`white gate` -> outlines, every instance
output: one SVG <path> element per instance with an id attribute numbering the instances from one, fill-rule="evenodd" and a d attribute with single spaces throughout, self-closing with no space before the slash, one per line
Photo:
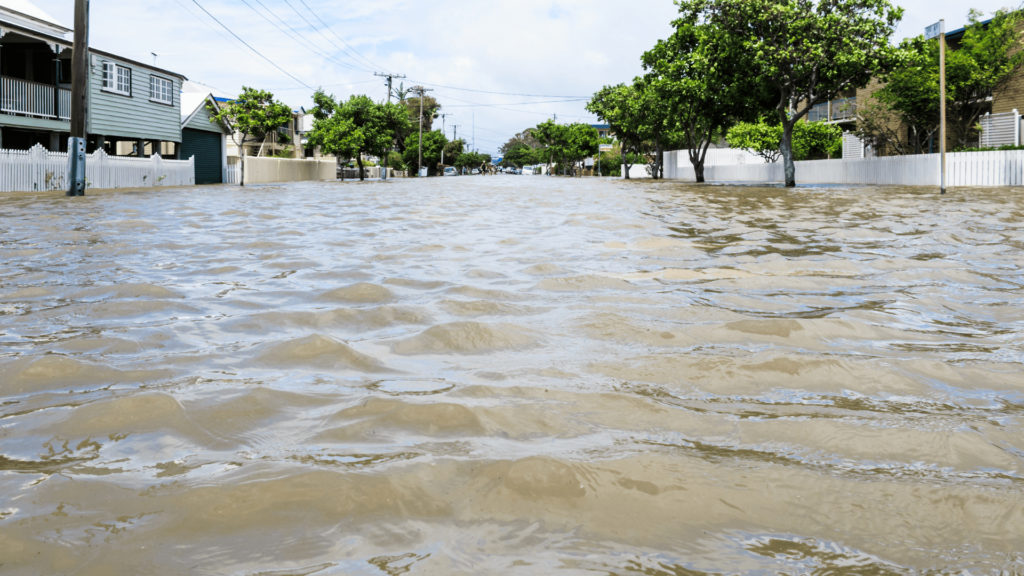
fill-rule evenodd
<path id="1" fill-rule="evenodd" d="M 848 132 L 843 134 L 842 141 L 842 159 L 849 159 L 864 158 L 864 146 L 863 141 L 852 133 Z"/>

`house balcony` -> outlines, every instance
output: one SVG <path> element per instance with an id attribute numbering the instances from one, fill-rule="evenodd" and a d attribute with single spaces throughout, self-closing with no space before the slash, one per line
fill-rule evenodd
<path id="1" fill-rule="evenodd" d="M 807 122 L 817 122 L 822 121 L 832 123 L 848 122 L 856 120 L 857 112 L 857 106 L 856 97 L 834 100 L 814 106 L 808 113 L 807 118 Z"/>
<path id="2" fill-rule="evenodd" d="M 53 85 L 43 84 L 15 78 L 4 76 L 0 78 L 0 113 L 69 122 L 71 106 L 71 91 L 63 88 L 58 88 Z"/>

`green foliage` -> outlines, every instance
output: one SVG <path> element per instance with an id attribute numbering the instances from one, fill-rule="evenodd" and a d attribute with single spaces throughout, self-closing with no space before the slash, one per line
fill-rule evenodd
<path id="1" fill-rule="evenodd" d="M 798 122 L 793 128 L 793 155 L 795 160 L 806 160 L 816 156 L 831 156 L 839 153 L 842 148 L 842 131 L 838 126 L 819 122 Z M 780 145 L 783 133 L 783 124 L 773 124 L 762 120 L 756 123 L 739 123 L 729 130 L 727 138 L 730 147 L 748 149 L 769 162 L 776 162 L 781 156 Z"/>
<path id="2" fill-rule="evenodd" d="M 455 160 L 465 151 L 466 143 L 464 139 L 456 139 L 458 140 L 448 141 L 444 146 L 444 163 L 448 165 L 454 165 Z"/>
<path id="3" fill-rule="evenodd" d="M 442 149 L 448 141 L 439 129 L 438 131 L 423 132 L 423 165 L 428 167 L 428 174 L 440 163 Z M 419 168 L 419 132 L 414 132 L 407 137 L 403 154 L 403 159 L 409 168 L 418 174 Z"/>
<path id="4" fill-rule="evenodd" d="M 774 87 L 777 96 L 776 113 L 784 128 L 781 149 L 785 165 L 786 186 L 795 186 L 794 155 L 792 140 L 794 126 L 815 104 L 838 97 L 843 91 L 865 86 L 873 77 L 891 71 L 904 57 L 903 51 L 891 45 L 890 40 L 903 13 L 902 8 L 894 8 L 888 0 L 708 0 L 702 12 L 708 23 L 739 46 L 733 57 L 746 59 L 753 76 Z"/>
<path id="5" fill-rule="evenodd" d="M 504 153 L 502 164 L 505 166 L 513 166 L 520 168 L 523 166 L 533 164 L 536 158 L 536 154 L 533 148 L 522 142 L 514 142 Z"/>
<path id="6" fill-rule="evenodd" d="M 293 152 L 293 147 L 289 146 L 285 146 L 283 149 L 271 155 L 272 157 L 285 159 L 292 158 Z"/>
<path id="7" fill-rule="evenodd" d="M 1024 145 L 1003 145 L 998 147 L 965 147 L 952 150 L 952 152 L 977 152 L 1000 151 L 1007 151 L 1024 150 Z"/>
<path id="8" fill-rule="evenodd" d="M 291 117 L 291 109 L 275 99 L 272 93 L 243 86 L 242 92 L 237 99 L 224 105 L 218 110 L 210 108 L 211 116 L 210 121 L 225 126 L 232 131 L 232 138 L 240 149 L 252 138 L 259 140 L 266 138 L 268 134 L 287 123 Z M 244 153 L 241 157 L 243 179 L 241 183 L 244 187 Z"/>
<path id="9" fill-rule="evenodd" d="M 401 171 L 407 169 L 402 154 L 396 151 L 392 151 L 388 153 L 387 162 L 388 167 L 397 170 Z"/>
<path id="10" fill-rule="evenodd" d="M 647 132 L 645 126 L 647 120 L 646 116 L 649 111 L 645 108 L 640 89 L 632 85 L 619 84 L 615 86 L 606 86 L 597 92 L 588 103 L 586 109 L 608 124 L 611 130 L 619 140 L 621 147 L 627 154 L 627 163 L 629 158 L 628 154 L 641 151 Z M 627 164 L 627 172 L 630 165 Z"/>
<path id="11" fill-rule="evenodd" d="M 469 170 L 482 168 L 487 163 L 490 161 L 490 156 L 476 152 L 469 151 L 459 155 L 454 164 L 456 168 Z"/>
<path id="12" fill-rule="evenodd" d="M 409 126 L 405 108 L 399 104 L 375 103 L 366 95 L 353 95 L 346 101 L 336 101 L 319 89 L 314 95 L 314 126 L 308 137 L 309 145 L 321 147 L 322 152 L 344 159 L 354 157 L 360 169 L 360 179 L 364 179 L 362 156 L 367 155 L 382 156 L 393 148 L 396 135 Z"/>
<path id="13" fill-rule="evenodd" d="M 558 164 L 570 170 L 574 173 L 577 167 L 584 159 L 597 153 L 599 138 L 597 130 L 587 124 L 577 123 L 566 125 L 555 124 L 552 120 L 548 120 L 536 127 L 533 134 L 544 147 L 534 154 L 541 156 L 541 163 L 552 164 Z"/>

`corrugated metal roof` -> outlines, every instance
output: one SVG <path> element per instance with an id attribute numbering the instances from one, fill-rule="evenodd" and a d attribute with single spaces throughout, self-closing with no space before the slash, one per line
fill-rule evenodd
<path id="1" fill-rule="evenodd" d="M 0 8 L 5 8 L 25 15 L 55 26 L 67 29 L 67 27 L 45 12 L 27 0 L 0 0 Z"/>

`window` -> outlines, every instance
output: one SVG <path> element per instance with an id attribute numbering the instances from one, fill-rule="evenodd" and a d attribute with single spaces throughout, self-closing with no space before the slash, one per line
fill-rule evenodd
<path id="1" fill-rule="evenodd" d="M 155 76 L 150 76 L 150 99 L 153 101 L 168 104 L 173 104 L 172 90 L 173 84 L 170 80 Z"/>
<path id="2" fill-rule="evenodd" d="M 126 67 L 120 66 L 112 62 L 104 62 L 103 79 L 103 90 L 125 95 L 131 95 L 131 69 Z"/>

